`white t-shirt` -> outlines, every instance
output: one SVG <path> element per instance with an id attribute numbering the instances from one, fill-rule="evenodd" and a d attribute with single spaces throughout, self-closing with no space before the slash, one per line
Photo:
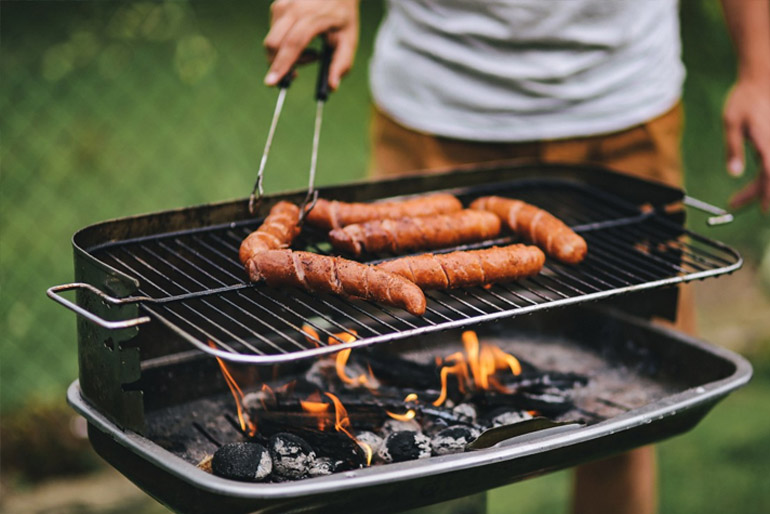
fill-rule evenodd
<path id="1" fill-rule="evenodd" d="M 685 71 L 681 63 L 677 0 L 389 0 L 387 13 L 378 34 L 370 69 L 371 89 L 376 105 L 399 123 L 416 130 L 450 138 L 483 141 L 528 141 L 602 134 L 617 131 L 642 123 L 670 109 L 679 100 Z"/>

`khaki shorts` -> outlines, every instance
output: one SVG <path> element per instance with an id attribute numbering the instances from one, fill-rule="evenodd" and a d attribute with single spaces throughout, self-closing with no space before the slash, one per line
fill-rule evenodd
<path id="1" fill-rule="evenodd" d="M 521 143 L 484 143 L 433 136 L 403 127 L 380 111 L 375 109 L 371 126 L 372 152 L 370 175 L 374 177 L 394 176 L 405 173 L 443 169 L 459 165 L 521 158 L 549 162 L 580 163 L 595 163 L 625 173 L 679 187 L 683 186 L 680 146 L 683 123 L 683 111 L 680 103 L 669 111 L 647 122 L 619 132 L 589 137 Z M 678 317 L 675 327 L 689 333 L 695 333 L 695 311 L 692 293 L 687 286 L 681 288 Z"/>

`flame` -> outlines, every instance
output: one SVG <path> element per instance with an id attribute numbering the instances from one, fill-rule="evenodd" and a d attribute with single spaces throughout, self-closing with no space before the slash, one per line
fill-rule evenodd
<path id="1" fill-rule="evenodd" d="M 349 348 L 337 353 L 336 358 L 335 365 L 338 376 L 343 383 L 350 385 L 354 387 L 359 386 L 363 386 L 369 388 L 376 388 L 376 382 L 369 367 L 369 377 L 363 373 L 356 377 L 349 376 L 346 371 L 346 364 L 353 350 Z M 357 334 L 355 330 L 351 329 L 350 333 L 346 332 L 337 333 L 328 338 L 329 345 L 333 345 L 352 342 L 356 340 Z"/>
<path id="2" fill-rule="evenodd" d="M 398 414 L 385 410 L 386 414 L 392 418 L 401 421 L 408 421 L 412 419 L 416 416 L 416 411 L 413 409 L 408 409 L 406 413 L 402 414 Z M 417 394 L 413 393 L 409 393 L 404 399 L 404 403 L 417 402 L 418 398 Z"/>
<path id="3" fill-rule="evenodd" d="M 356 439 L 354 435 L 348 430 L 352 426 L 346 410 L 340 400 L 336 396 L 328 392 L 323 393 L 332 400 L 335 408 L 335 424 L 334 426 L 336 430 L 345 434 L 360 446 L 364 450 L 366 458 L 367 466 L 371 465 L 373 453 L 371 446 Z"/>
<path id="4" fill-rule="evenodd" d="M 252 420 L 247 418 L 244 412 L 242 405 L 244 394 L 220 357 L 215 356 L 227 384 L 232 394 L 236 404 L 237 413 L 241 430 L 251 437 L 257 434 L 257 428 L 256 423 Z M 211 348 L 216 349 L 216 345 L 210 339 L 208 343 Z"/>
<path id="5" fill-rule="evenodd" d="M 300 400 L 301 407 L 312 416 L 316 417 L 318 422 L 318 429 L 322 431 L 326 429 L 330 419 L 328 415 L 329 408 L 329 404 L 323 401 L 322 397 L 317 391 L 308 396 L 307 400 Z"/>
<path id="6" fill-rule="evenodd" d="M 302 332 L 306 334 L 305 338 L 309 343 L 314 345 L 316 348 L 320 347 L 320 337 L 317 331 L 311 326 L 307 324 L 303 324 L 301 328 Z"/>
<path id="7" fill-rule="evenodd" d="M 436 406 L 443 404 L 447 397 L 447 386 L 449 374 L 457 377 L 459 390 L 464 393 L 466 386 L 478 390 L 486 390 L 493 389 L 503 393 L 510 393 L 509 389 L 502 385 L 494 375 L 498 370 L 509 369 L 514 376 L 518 375 L 522 372 L 520 363 L 514 356 L 507 353 L 496 346 L 484 343 L 480 345 L 477 334 L 473 331 L 464 331 L 462 337 L 465 354 L 457 352 L 444 359 L 443 363 L 437 361 L 441 367 L 440 375 L 441 379 L 441 394 L 432 404 Z"/>

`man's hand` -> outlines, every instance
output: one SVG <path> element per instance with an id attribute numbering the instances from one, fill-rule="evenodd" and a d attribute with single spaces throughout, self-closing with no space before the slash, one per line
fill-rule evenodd
<path id="1" fill-rule="evenodd" d="M 276 0 L 271 6 L 271 28 L 264 41 L 271 65 L 265 80 L 265 85 L 274 86 L 288 72 L 298 59 L 301 53 L 316 36 L 325 34 L 334 51 L 329 71 L 329 85 L 333 90 L 337 88 L 343 75 L 347 73 L 352 66 L 358 42 L 359 27 L 358 0 Z"/>
<path id="2" fill-rule="evenodd" d="M 762 211 L 766 213 L 770 208 L 770 0 L 722 0 L 727 26 L 736 48 L 738 59 L 738 79 L 725 104 L 724 117 L 727 145 L 728 171 L 735 176 L 742 175 L 745 166 L 744 155 L 744 140 L 749 139 L 759 155 L 759 173 L 757 179 L 733 196 L 729 203 L 732 208 L 739 208 L 755 200 L 759 201 Z"/>
<path id="3" fill-rule="evenodd" d="M 728 170 L 733 176 L 740 176 L 744 169 L 744 142 L 747 138 L 753 145 L 757 152 L 759 160 L 759 172 L 756 179 L 730 199 L 730 208 L 740 208 L 755 200 L 759 201 L 762 211 L 766 213 L 770 208 L 770 83 L 753 83 L 746 80 L 739 80 L 730 93 L 725 104 L 724 114 L 725 132 L 727 144 Z"/>

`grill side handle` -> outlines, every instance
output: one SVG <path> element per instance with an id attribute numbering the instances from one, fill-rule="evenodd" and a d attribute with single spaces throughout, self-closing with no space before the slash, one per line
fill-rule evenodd
<path id="1" fill-rule="evenodd" d="M 89 284 L 80 282 L 65 284 L 54 286 L 49 288 L 46 293 L 48 297 L 91 322 L 97 325 L 110 330 L 116 330 L 134 327 L 151 321 L 150 316 L 143 316 L 131 319 L 118 321 L 109 321 L 87 310 L 59 294 L 61 292 L 79 289 L 84 289 L 96 295 L 108 305 L 120 305 L 150 300 L 148 297 L 134 296 L 136 297 L 116 298 L 110 296 Z"/>

